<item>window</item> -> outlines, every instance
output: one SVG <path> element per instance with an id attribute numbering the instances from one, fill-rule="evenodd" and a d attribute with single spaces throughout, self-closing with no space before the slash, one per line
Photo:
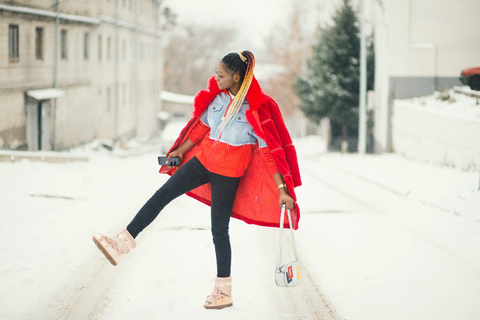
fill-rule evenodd
<path id="1" fill-rule="evenodd" d="M 125 61 L 126 59 L 126 41 L 124 38 L 122 41 L 122 60 Z"/>
<path id="2" fill-rule="evenodd" d="M 87 60 L 88 60 L 89 56 L 89 33 L 87 32 L 85 33 L 84 34 L 84 59 Z"/>
<path id="3" fill-rule="evenodd" d="M 18 25 L 9 25 L 9 60 L 12 61 L 18 61 L 19 59 L 19 29 Z"/>
<path id="4" fill-rule="evenodd" d="M 122 103 L 124 107 L 127 103 L 127 84 L 123 84 L 122 88 L 123 86 L 122 92 L 123 90 L 123 96 Z"/>
<path id="5" fill-rule="evenodd" d="M 102 58 L 102 37 L 100 34 L 98 37 L 98 60 L 100 61 Z"/>
<path id="6" fill-rule="evenodd" d="M 63 29 L 61 31 L 61 59 L 66 60 L 67 58 L 67 30 Z"/>
<path id="7" fill-rule="evenodd" d="M 107 111 L 110 111 L 111 109 L 111 90 L 109 86 L 107 89 Z"/>
<path id="8" fill-rule="evenodd" d="M 35 51 L 36 59 L 41 60 L 43 60 L 43 35 L 44 29 L 39 27 L 38 26 L 35 30 Z"/>
<path id="9" fill-rule="evenodd" d="M 134 97 L 135 83 L 133 80 L 130 85 L 130 102 L 132 106 L 134 103 Z"/>
<path id="10" fill-rule="evenodd" d="M 107 59 L 110 60 L 111 58 L 111 37 L 108 37 L 107 40 Z"/>
<path id="11" fill-rule="evenodd" d="M 130 62 L 134 60 L 133 59 L 137 58 L 136 52 L 136 48 L 134 39 L 131 39 L 130 42 L 129 51 L 129 55 L 128 57 Z"/>

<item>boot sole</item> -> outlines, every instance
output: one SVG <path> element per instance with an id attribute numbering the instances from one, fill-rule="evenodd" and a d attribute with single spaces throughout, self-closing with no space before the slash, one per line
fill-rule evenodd
<path id="1" fill-rule="evenodd" d="M 220 309 L 232 306 L 234 304 L 232 303 L 228 303 L 230 304 L 220 305 L 215 305 L 209 306 L 205 305 L 203 306 L 207 309 Z"/>
<path id="2" fill-rule="evenodd" d="M 109 261 L 113 266 L 117 266 L 117 263 L 110 255 L 101 244 L 94 236 L 93 239 L 93 240 L 95 244 L 98 248 L 104 255 Z"/>

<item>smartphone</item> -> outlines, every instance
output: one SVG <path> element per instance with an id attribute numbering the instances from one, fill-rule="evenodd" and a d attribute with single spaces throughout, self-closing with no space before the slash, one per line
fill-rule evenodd
<path id="1" fill-rule="evenodd" d="M 166 156 L 160 156 L 159 155 L 158 160 L 159 165 L 170 166 L 180 166 L 180 161 L 181 163 L 180 157 L 173 157 L 171 158 L 169 163 L 167 163 L 168 157 Z"/>

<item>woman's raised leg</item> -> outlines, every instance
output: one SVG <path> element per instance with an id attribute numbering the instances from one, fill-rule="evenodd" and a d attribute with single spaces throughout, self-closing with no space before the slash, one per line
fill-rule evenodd
<path id="1" fill-rule="evenodd" d="M 208 183 L 208 172 L 196 157 L 194 157 L 178 169 L 167 181 L 162 187 L 158 189 L 155 193 L 144 205 L 126 228 L 132 236 L 134 238 L 152 222 L 166 205 L 174 199 L 204 184 Z"/>

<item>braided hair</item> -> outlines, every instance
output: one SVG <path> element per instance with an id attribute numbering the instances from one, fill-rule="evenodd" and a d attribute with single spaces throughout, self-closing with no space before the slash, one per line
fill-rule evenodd
<path id="1" fill-rule="evenodd" d="M 230 106 L 219 128 L 220 133 L 225 126 L 229 124 L 238 113 L 242 105 L 249 88 L 253 79 L 253 72 L 255 65 L 255 59 L 253 53 L 247 50 L 236 53 L 230 53 L 223 57 L 221 61 L 225 66 L 227 70 L 233 73 L 240 73 L 241 86 L 239 91 Z"/>

